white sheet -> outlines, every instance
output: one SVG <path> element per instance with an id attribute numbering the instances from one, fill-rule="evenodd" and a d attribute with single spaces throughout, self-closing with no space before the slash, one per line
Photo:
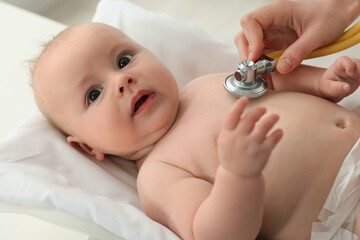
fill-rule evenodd
<path id="1" fill-rule="evenodd" d="M 7 138 L 0 145 L 0 201 L 27 205 L 51 207 L 62 209 L 94 222 L 114 233 L 126 239 L 179 239 L 171 231 L 146 217 L 138 199 L 136 189 L 136 168 L 134 163 L 121 160 L 117 158 L 109 158 L 100 163 L 72 149 L 65 141 L 65 137 L 51 126 L 42 116 L 36 108 L 33 113 Z M 239 59 L 235 48 L 215 41 L 193 24 L 185 23 L 163 14 L 156 14 L 137 7 L 132 2 L 112 0 L 102 0 L 99 5 L 93 20 L 107 23 L 121 29 L 131 37 L 155 53 L 173 72 L 181 87 L 196 76 L 212 72 L 233 71 Z M 359 90 L 356 94 L 343 103 L 349 108 L 354 107 L 359 103 Z"/>

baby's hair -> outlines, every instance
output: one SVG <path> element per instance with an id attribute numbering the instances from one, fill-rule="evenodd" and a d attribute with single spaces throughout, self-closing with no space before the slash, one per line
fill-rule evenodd
<path id="1" fill-rule="evenodd" d="M 64 30 L 60 32 L 51 39 L 43 44 L 39 55 L 33 59 L 27 61 L 29 65 L 30 79 L 29 84 L 33 90 L 35 100 L 36 104 L 43 115 L 48 119 L 51 124 L 66 134 L 67 134 L 65 130 L 61 128 L 57 122 L 53 119 L 51 115 L 48 111 L 45 106 L 45 102 L 46 100 L 42 98 L 38 92 L 36 86 L 36 71 L 41 61 L 47 61 L 43 58 L 45 58 L 47 53 L 54 47 L 67 37 L 69 33 L 73 28 L 73 26 L 69 27 Z"/>
<path id="2" fill-rule="evenodd" d="M 30 85 L 33 89 L 34 91 L 34 76 L 35 70 L 37 66 L 37 64 L 42 56 L 46 51 L 49 46 L 56 37 L 55 35 L 52 39 L 42 44 L 40 54 L 34 58 L 29 60 L 27 60 L 27 62 L 29 65 L 30 79 L 29 83 Z"/>
<path id="3" fill-rule="evenodd" d="M 74 27 L 72 26 L 73 27 L 69 27 L 61 31 L 56 35 L 54 36 L 48 41 L 42 44 L 41 50 L 39 55 L 33 59 L 32 59 L 28 61 L 29 65 L 30 75 L 31 76 L 30 83 L 31 87 L 34 87 L 34 76 L 36 68 L 38 64 L 49 49 L 54 45 L 55 45 L 65 38 L 68 34 Z"/>

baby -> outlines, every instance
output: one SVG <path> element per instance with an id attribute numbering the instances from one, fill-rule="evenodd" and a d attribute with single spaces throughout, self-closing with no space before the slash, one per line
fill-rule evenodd
<path id="1" fill-rule="evenodd" d="M 275 72 L 268 79 L 271 90 L 258 99 L 235 98 L 223 88 L 223 81 L 231 73 L 219 73 L 201 77 L 192 81 L 179 93 L 175 79 L 166 67 L 150 52 L 113 27 L 99 23 L 87 23 L 73 26 L 61 33 L 47 46 L 39 57 L 33 72 L 33 86 L 37 103 L 41 111 L 52 123 L 66 134 L 70 145 L 102 162 L 106 153 L 136 161 L 139 171 L 137 184 L 140 198 L 144 209 L 148 216 L 169 228 L 183 239 L 308 239 L 320 231 L 330 232 L 355 231 L 357 205 L 348 203 L 347 191 L 358 195 L 359 190 L 352 192 L 352 185 L 357 184 L 360 167 L 358 161 L 353 159 L 360 134 L 360 119 L 353 113 L 333 103 L 355 91 L 359 86 L 360 60 L 341 57 L 327 70 L 313 67 L 301 66 L 286 77 Z M 338 218 L 339 210 L 326 208 L 334 204 L 332 199 L 338 199 L 340 215 L 349 212 L 345 219 Z M 345 184 L 342 177 L 348 171 L 356 173 Z M 330 226 L 327 220 L 334 216 Z"/>

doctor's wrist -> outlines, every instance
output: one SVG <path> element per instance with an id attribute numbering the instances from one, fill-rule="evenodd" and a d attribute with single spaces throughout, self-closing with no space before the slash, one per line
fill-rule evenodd
<path id="1" fill-rule="evenodd" d="M 341 18 L 347 21 L 346 24 L 349 25 L 360 15 L 360 0 L 340 0 L 342 1 L 336 0 L 326 0 L 323 2 L 329 2 L 323 4 L 330 4 L 329 8 L 330 7 L 334 10 L 334 14 L 340 14 Z"/>

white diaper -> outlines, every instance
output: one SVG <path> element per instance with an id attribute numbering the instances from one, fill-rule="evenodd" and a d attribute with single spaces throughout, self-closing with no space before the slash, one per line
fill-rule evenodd
<path id="1" fill-rule="evenodd" d="M 360 200 L 359 202 L 360 194 L 360 138 L 345 159 L 340 169 L 333 186 L 323 208 L 318 217 L 321 222 L 314 222 L 312 225 L 312 229 L 311 240 L 358 240 L 356 233 L 356 220 L 358 212 L 360 208 Z"/>

